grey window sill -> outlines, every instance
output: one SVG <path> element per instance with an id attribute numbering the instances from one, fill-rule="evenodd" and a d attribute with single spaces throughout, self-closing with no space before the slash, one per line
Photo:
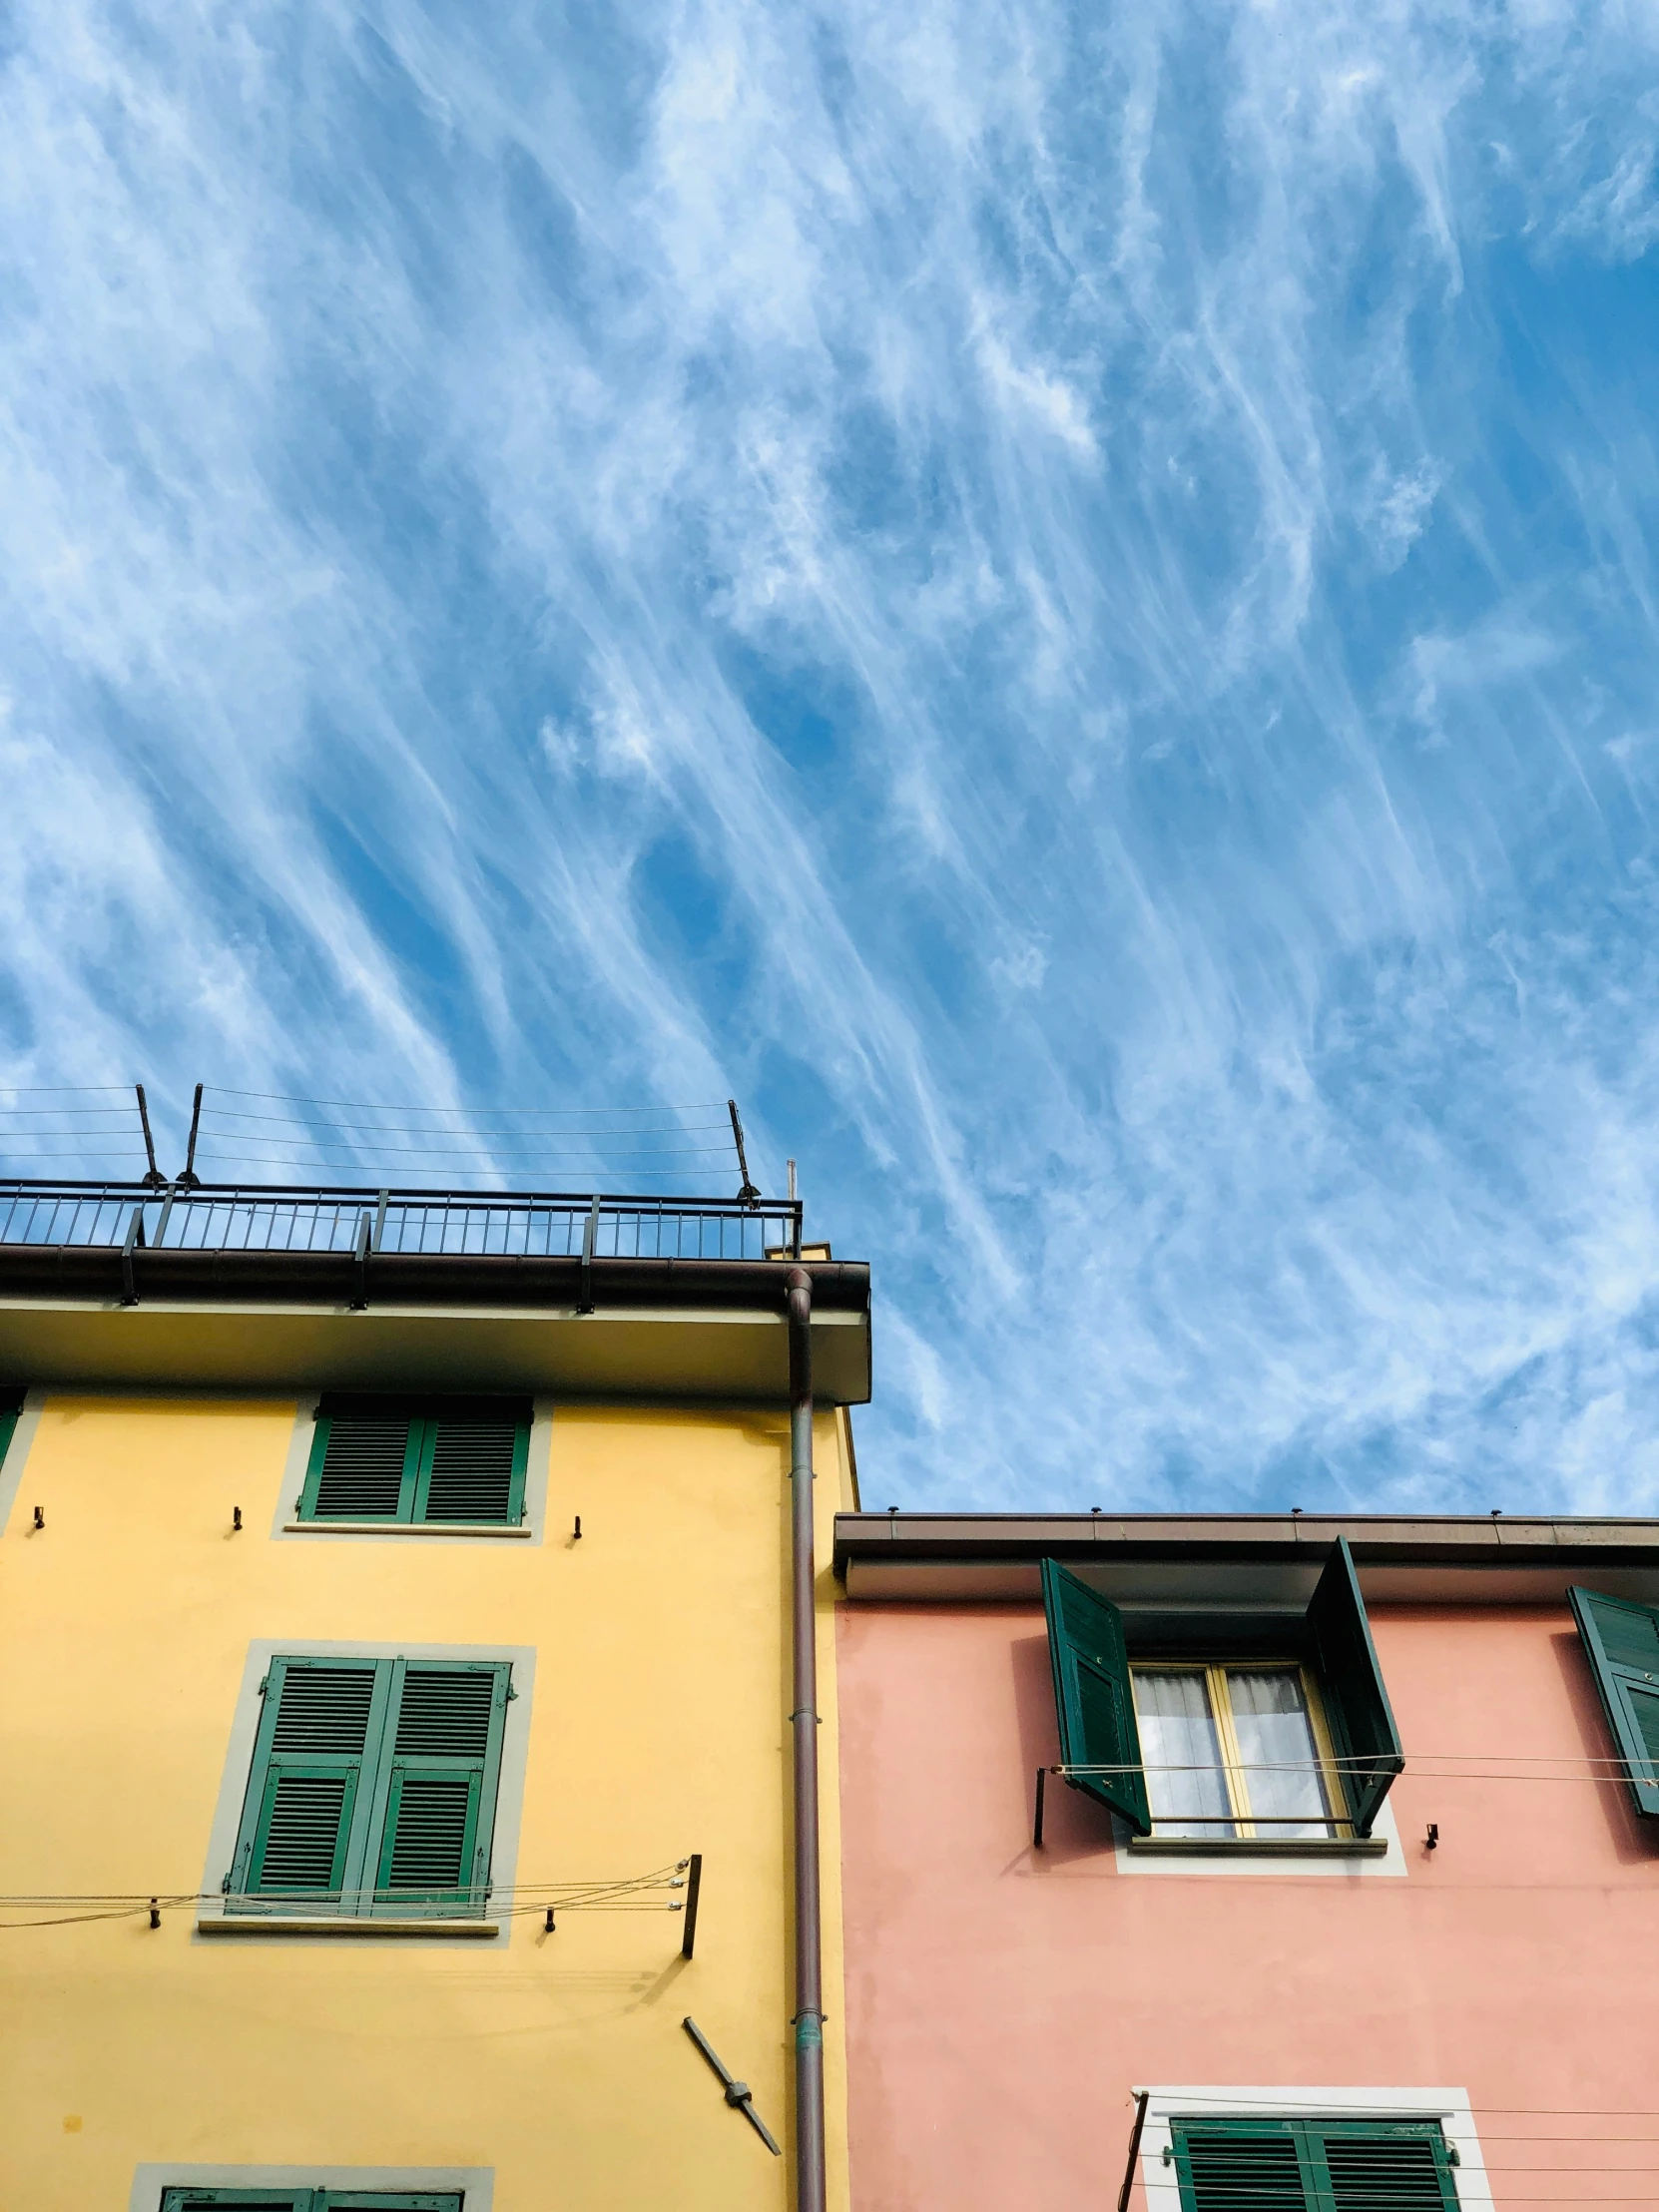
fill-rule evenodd
<path id="1" fill-rule="evenodd" d="M 445 1536 L 526 1539 L 532 1536 L 534 1529 L 528 1524 L 437 1522 L 401 1522 L 388 1519 L 351 1520 L 334 1518 L 289 1521 L 283 1524 L 283 1533 L 370 1534 L 380 1536 Z"/>
<path id="2" fill-rule="evenodd" d="M 1267 1856 L 1291 1859 L 1372 1858 L 1384 1856 L 1389 1848 L 1387 1837 L 1319 1839 L 1139 1837 L 1130 1835 L 1127 1848 L 1136 1855 L 1224 1857 Z"/>
<path id="3" fill-rule="evenodd" d="M 197 1933 L 206 1936 L 269 1937 L 287 1936 L 349 1937 L 410 1936 L 481 1939 L 497 1938 L 502 1931 L 498 1923 L 485 1919 L 403 1919 L 386 1916 L 282 1916 L 276 1913 L 202 1914 L 197 1923 Z"/>

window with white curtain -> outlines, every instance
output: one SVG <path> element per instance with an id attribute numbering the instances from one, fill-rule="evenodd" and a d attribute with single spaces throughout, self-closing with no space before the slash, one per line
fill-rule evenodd
<path id="1" fill-rule="evenodd" d="M 1351 1824 L 1338 1809 L 1346 1805 L 1316 1682 L 1297 1662 L 1248 1662 L 1132 1664 L 1131 1679 L 1155 1837 L 1203 1839 L 1336 1839 L 1351 1835 Z"/>

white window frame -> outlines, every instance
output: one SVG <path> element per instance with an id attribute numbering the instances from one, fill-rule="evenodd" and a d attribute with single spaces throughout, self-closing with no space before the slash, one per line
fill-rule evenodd
<path id="1" fill-rule="evenodd" d="M 1494 2205 L 1467 2089 L 1439 2087 L 1331 2086 L 1233 2087 L 1223 2084 L 1138 2086 L 1134 2093 L 1148 2096 L 1138 2164 L 1148 2212 L 1182 2212 L 1180 2186 L 1173 2160 L 1172 2120 L 1249 2116 L 1323 2119 L 1439 2120 L 1446 2141 L 1459 2155 L 1454 2174 L 1460 2212 L 1474 2212 Z"/>

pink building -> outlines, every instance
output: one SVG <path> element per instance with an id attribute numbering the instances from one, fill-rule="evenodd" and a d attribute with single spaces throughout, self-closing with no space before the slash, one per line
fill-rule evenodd
<path id="1" fill-rule="evenodd" d="M 853 2212 L 975 2212 L 1132 2206 L 1155 2212 L 1435 2212 L 1451 2206 L 1659 2205 L 1659 1523 L 1629 1521 L 849 1514 L 837 1520 L 839 1692 Z"/>

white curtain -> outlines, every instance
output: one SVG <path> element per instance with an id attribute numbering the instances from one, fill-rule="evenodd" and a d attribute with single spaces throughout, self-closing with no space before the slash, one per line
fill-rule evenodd
<path id="1" fill-rule="evenodd" d="M 1288 1838 L 1330 1836 L 1329 1806 L 1300 1675 L 1287 1670 L 1227 1670 L 1234 1725 L 1246 1771 L 1245 1782 L 1253 1815 L 1284 1820 L 1294 1816 L 1307 1816 L 1306 1826 L 1274 1825 L 1263 1829 L 1264 1836 Z"/>
<path id="2" fill-rule="evenodd" d="M 1230 1812 L 1217 1732 L 1204 1676 L 1196 1671 L 1147 1671 L 1134 1674 L 1134 1695 L 1151 1809 L 1159 1835 L 1226 1838 L 1235 1832 L 1230 1820 L 1192 1821 L 1192 1815 Z"/>

